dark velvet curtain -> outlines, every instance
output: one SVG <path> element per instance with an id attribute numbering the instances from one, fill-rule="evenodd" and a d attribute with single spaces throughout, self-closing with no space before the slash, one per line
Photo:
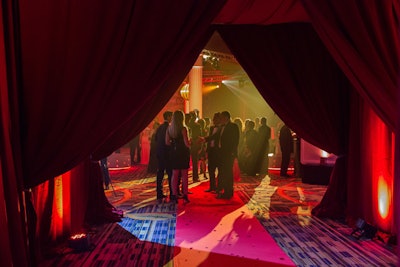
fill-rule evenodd
<path id="1" fill-rule="evenodd" d="M 329 52 L 342 70 L 358 94 L 352 94 L 350 101 L 352 107 L 348 137 L 351 144 L 349 156 L 356 158 L 338 160 L 326 194 L 320 205 L 314 210 L 315 214 L 333 216 L 339 207 L 331 205 L 338 199 L 342 199 L 344 195 L 337 195 L 339 189 L 348 188 L 347 212 L 363 217 L 372 218 L 376 210 L 363 208 L 371 201 L 371 187 L 373 181 L 372 172 L 361 172 L 371 167 L 365 162 L 355 161 L 361 158 L 363 151 L 362 147 L 371 145 L 364 137 L 362 142 L 356 139 L 365 132 L 374 130 L 370 123 L 358 123 L 371 115 L 367 106 L 371 107 L 392 130 L 398 135 L 400 120 L 400 111 L 398 107 L 400 101 L 399 74 L 399 25 L 400 3 L 394 0 L 365 2 L 356 0 L 347 2 L 335 1 L 316 1 L 302 0 L 302 4 L 314 28 Z M 396 199 L 394 208 L 397 212 L 400 201 L 400 181 L 399 177 L 400 161 L 399 156 L 400 142 L 396 142 L 394 160 L 394 195 Z M 229 11 L 237 13 L 217 19 L 223 18 L 233 23 L 238 22 L 245 23 L 246 16 L 242 16 L 233 6 Z M 265 24 L 274 20 L 269 17 L 278 13 L 267 13 L 263 19 L 258 18 L 258 22 Z M 239 1 L 245 13 L 254 6 L 250 4 L 251 1 Z M 315 144 L 325 149 L 327 144 L 317 144 L 318 139 L 311 138 Z M 395 216 L 400 222 L 400 214 L 395 211 Z M 249 39 L 249 43 L 253 43 L 254 39 Z M 347 164 L 351 165 L 346 172 Z M 382 151 L 389 151 L 387 147 Z M 260 6 L 258 10 L 264 10 Z M 386 169 L 392 169 L 388 165 Z M 229 5 L 222 10 L 225 11 Z M 293 125 L 289 120 L 288 124 Z M 357 129 L 358 124 L 361 128 Z"/>
<path id="2" fill-rule="evenodd" d="M 396 205 L 393 207 L 393 192 L 396 193 L 393 189 L 393 176 L 394 136 L 388 125 L 384 123 L 374 111 L 367 101 L 364 100 L 355 89 L 352 97 L 351 114 L 351 121 L 349 139 L 349 144 L 348 165 L 352 167 L 348 169 L 347 176 L 351 178 L 347 184 L 349 194 L 347 198 L 352 202 L 347 204 L 347 210 L 349 222 L 354 221 L 358 218 L 362 218 L 368 222 L 379 227 L 379 229 L 388 233 L 396 233 L 394 218 L 396 211 Z M 385 199 L 384 192 L 390 192 Z M 382 185 L 389 188 L 383 190 Z"/>
<path id="3" fill-rule="evenodd" d="M 318 1 L 302 0 L 303 5 L 309 16 L 316 31 L 327 48 L 359 94 L 362 98 L 361 107 L 357 109 L 359 116 L 358 120 L 364 122 L 369 109 L 365 107 L 369 105 L 398 138 L 400 131 L 400 84 L 399 80 L 400 52 L 400 33 L 399 29 L 400 11 L 400 2 L 396 0 L 376 0 L 367 2 L 360 0 L 344 1 Z M 368 162 L 361 161 L 357 165 L 353 158 L 354 168 L 350 169 L 348 187 L 357 193 L 348 194 L 348 207 L 349 211 L 364 218 L 372 218 L 374 210 L 363 208 L 371 203 L 371 184 L 373 178 L 369 172 L 360 173 L 371 168 Z M 394 202 L 395 217 L 397 221 L 397 232 L 400 232 L 400 215 L 398 211 L 400 203 L 400 142 L 396 142 L 395 155 L 393 160 L 394 166 L 394 192 L 395 204 Z M 357 134 L 351 134 L 352 152 L 354 156 L 362 156 L 362 152 L 355 151 L 363 151 L 363 147 L 371 145 L 368 141 L 359 142 Z M 373 130 L 368 123 L 360 123 L 360 134 Z M 353 144 L 359 143 L 358 147 Z"/>
<path id="4" fill-rule="evenodd" d="M 105 222 L 119 221 L 120 217 L 114 210 L 104 194 L 101 169 L 98 161 L 87 159 L 74 168 L 70 171 L 47 181 L 34 188 L 33 192 L 34 206 L 36 212 L 38 216 L 38 226 L 37 233 L 41 246 L 47 246 L 60 237 L 70 234 L 82 233 L 86 231 L 85 225 L 99 224 Z"/>
<path id="5" fill-rule="evenodd" d="M 25 205 L 21 172 L 22 171 L 20 159 L 19 133 L 18 122 L 19 118 L 17 102 L 18 101 L 19 73 L 20 68 L 19 64 L 18 35 L 18 16 L 15 11 L 18 7 L 15 1 L 2 1 L 0 8 L 0 78 L 0 172 L 0 229 L 1 233 L 0 246 L 0 262 L 5 266 L 28 266 L 30 256 L 27 245 L 25 217 Z"/>
<path id="6" fill-rule="evenodd" d="M 96 159 L 100 159 L 108 155 L 129 141 L 147 126 L 167 103 L 179 87 L 189 71 L 198 57 L 200 52 L 205 46 L 214 31 L 210 28 L 206 30 L 205 29 L 199 30 L 200 34 L 190 37 L 190 50 L 185 47 L 185 43 L 189 41 L 182 39 L 182 49 L 177 53 L 171 54 L 166 72 L 167 72 L 163 82 L 160 85 L 157 92 L 147 104 L 140 109 L 140 116 L 135 116 L 131 118 L 123 124 L 109 137 L 106 140 L 96 151 L 92 156 Z M 143 88 L 143 93 L 145 93 L 147 89 Z M 195 24 L 194 30 L 199 27 Z M 132 96 L 134 99 L 136 96 Z"/>
<path id="7" fill-rule="evenodd" d="M 248 25 L 219 26 L 218 30 L 225 41 L 267 102 L 283 121 L 302 138 L 325 150 L 339 155 L 345 152 L 346 146 L 346 138 L 348 103 L 348 85 L 347 80 L 325 48 L 309 23 L 290 23 L 266 26 Z"/>
<path id="8" fill-rule="evenodd" d="M 226 1 L 159 1 L 155 0 L 121 1 L 53 1 L 49 0 L 31 1 L 6 1 L 1 4 L 2 25 L 0 54 L 0 92 L 1 110 L 0 197 L 5 200 L 0 205 L 0 229 L 5 233 L 0 242 L 0 259 L 2 263 L 26 266 L 31 259 L 26 244 L 23 214 L 25 210 L 22 189 L 35 186 L 76 166 L 94 153 L 97 158 L 103 157 L 141 130 L 154 116 L 176 89 L 180 79 L 184 77 L 200 51 L 199 46 L 209 33 L 209 25 L 214 18 L 216 23 L 250 23 L 274 23 L 290 21 L 311 21 L 326 47 L 358 92 L 380 117 L 398 134 L 400 122 L 398 77 L 399 65 L 399 4 L 398 0 L 352 1 L 302 1 L 304 8 L 296 1 L 275 1 L 249 0 L 229 1 L 218 17 L 215 17 Z M 238 25 L 237 32 L 251 39 L 243 40 L 237 35 L 230 37 L 234 29 L 227 29 L 225 40 L 235 38 L 238 44 L 232 41 L 230 46 L 264 97 L 282 119 L 302 137 L 328 151 L 339 154 L 346 153 L 347 141 L 345 137 L 347 127 L 348 86 L 312 34 L 298 25 L 281 27 L 298 27 L 315 51 L 306 50 L 299 35 L 283 36 L 277 31 L 272 30 L 281 41 L 298 41 L 298 46 L 287 44 L 283 49 L 288 56 L 278 55 L 275 62 L 260 62 L 260 58 L 269 59 L 267 44 L 262 41 L 263 36 L 253 36 L 256 26 L 249 27 L 249 36 Z M 400 142 L 396 142 L 395 196 L 399 199 Z M 88 178 L 85 172 L 89 166 L 79 171 L 74 188 Z M 271 105 L 279 96 L 292 99 L 291 103 Z M 299 54 L 310 53 L 308 58 L 290 58 L 295 50 Z M 271 36 L 265 33 L 273 50 L 280 51 Z M 255 60 L 254 67 L 241 50 L 246 48 L 247 41 L 249 57 Z M 314 57 L 321 57 L 323 63 L 317 68 L 318 63 L 311 64 Z M 90 201 L 89 195 L 86 200 L 75 198 L 71 205 Z M 264 63 L 283 70 L 282 74 L 267 66 L 264 71 Z M 341 99 L 345 99 L 344 110 L 337 108 Z M 328 191 L 341 193 L 332 186 L 332 179 Z M 304 78 L 314 73 L 308 84 Z M 183 62 L 177 69 L 175 59 Z M 357 185 L 357 179 L 352 179 L 353 186 Z M 331 93 L 334 87 L 337 92 L 338 96 Z M 277 76 L 269 76 L 270 70 Z M 330 203 L 337 200 L 328 197 Z"/>
<path id="9" fill-rule="evenodd" d="M 309 22 L 310 20 L 300 1 L 296 0 L 229 0 L 225 5 L 214 21 L 215 24 L 236 24 L 234 25 L 242 24 L 265 25 L 293 22 Z"/>
<path id="10" fill-rule="evenodd" d="M 149 1 L 67 1 L 63 2 L 43 1 L 39 4 L 26 1 L 20 5 L 23 76 L 21 112 L 22 142 L 24 149 L 22 157 L 25 187 L 32 187 L 51 179 L 45 194 L 34 194 L 34 203 L 42 226 L 37 230 L 42 245 L 66 233 L 77 230 L 86 222 L 117 221 L 118 217 L 104 195 L 101 175 L 93 175 L 93 164 L 77 164 L 88 159 L 90 154 L 97 160 L 107 156 L 128 141 L 148 124 L 176 91 L 211 34 L 210 24 L 225 1 L 172 1 L 167 2 Z M 62 214 L 71 218 L 67 224 L 63 218 L 49 220 L 57 215 L 56 198 L 57 187 L 53 177 L 63 173 L 63 177 L 55 180 L 64 185 L 62 194 L 69 197 L 64 199 L 63 208 L 69 211 Z M 44 201 L 51 208 L 43 209 L 41 205 Z M 75 166 L 71 172 L 66 172 Z"/>
<path id="11" fill-rule="evenodd" d="M 23 80 L 21 110 L 21 142 L 24 149 L 22 160 L 26 187 L 34 186 L 50 178 L 69 170 L 96 150 L 100 149 L 99 157 L 105 156 L 120 146 L 148 123 L 176 90 L 198 55 L 201 43 L 205 44 L 211 21 L 223 5 L 224 1 L 89 1 L 58 1 L 44 0 L 39 2 L 21 1 L 20 6 Z M 120 134 L 120 130 L 126 131 L 129 127 L 128 134 Z"/>
<path id="12" fill-rule="evenodd" d="M 298 136 L 323 149 L 341 156 L 333 173 L 336 177 L 331 177 L 331 181 L 322 203 L 326 203 L 326 207 L 317 207 L 314 213 L 323 216 L 328 216 L 334 218 L 341 218 L 345 216 L 346 198 L 346 178 L 340 175 L 345 174 L 346 167 L 349 103 L 349 92 L 350 87 L 348 81 L 336 64 L 309 23 L 290 23 L 266 26 L 249 25 L 219 26 L 218 30 L 249 76 L 267 102 L 277 114 Z"/>
<path id="13" fill-rule="evenodd" d="M 8 221 L 2 221 L 1 227 L 13 235 L 1 238 L 2 258 L 7 263 L 26 266 L 27 261 L 35 261 L 33 256 L 20 256 L 27 253 L 23 214 L 22 189 L 36 186 L 75 167 L 95 152 L 100 157 L 120 146 L 149 122 L 174 92 L 195 61 L 210 33 L 209 25 L 226 1 L 157 1 L 153 0 L 133 1 L 44 1 L 34 2 L 26 1 L 3 1 L 2 20 L 4 45 L 1 49 L 2 57 L 1 103 L 2 117 L 1 175 L 2 185 L 1 195 L 6 201 L 6 206 L 1 206 L 0 211 Z M 104 196 L 104 192 L 84 197 L 74 194 L 75 190 L 61 192 L 70 196 L 64 205 L 96 207 L 92 200 Z M 70 187 L 78 187 L 91 177 L 83 170 L 71 171 L 80 177 Z M 103 203 L 99 210 L 107 208 L 107 203 Z M 34 225 L 34 220 L 29 220 L 29 226 Z M 95 178 L 98 184 L 101 178 L 96 175 Z M 79 212 L 79 221 L 84 216 Z M 74 225 L 72 213 L 70 223 Z"/>
<path id="14" fill-rule="evenodd" d="M 397 99 L 399 82 L 400 46 L 399 21 L 400 17 L 399 0 L 372 0 L 367 3 L 363 0 L 339 1 L 320 1 L 302 0 L 304 7 L 311 18 L 313 26 L 330 53 L 359 93 L 391 129 L 396 129 L 398 104 Z"/>

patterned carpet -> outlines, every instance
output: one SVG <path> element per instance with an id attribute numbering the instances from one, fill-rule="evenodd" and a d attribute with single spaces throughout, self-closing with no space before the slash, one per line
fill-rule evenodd
<path id="1" fill-rule="evenodd" d="M 397 266 L 398 259 L 393 248 L 376 239 L 356 239 L 350 235 L 352 229 L 337 221 L 319 219 L 310 215 L 312 208 L 319 203 L 327 186 L 303 184 L 299 178 L 290 178 L 282 179 L 278 176 L 271 174 L 265 177 L 241 177 L 241 181 L 235 183 L 235 197 L 245 205 L 280 248 L 296 266 Z M 174 205 L 167 201 L 159 202 L 155 199 L 155 174 L 147 174 L 145 165 L 137 165 L 128 169 L 111 172 L 112 185 L 106 194 L 110 202 L 117 208 L 124 212 L 124 219 L 119 223 L 95 226 L 90 234 L 91 249 L 87 251 L 77 252 L 68 248 L 66 244 L 60 246 L 53 256 L 39 266 L 194 266 L 173 260 L 184 248 L 175 245 L 177 217 L 184 209 L 183 204 Z M 241 258 L 236 258 L 236 266 L 250 265 L 257 266 L 272 266 L 268 263 L 258 261 L 243 263 Z M 208 182 L 204 180 L 199 183 L 190 183 L 191 191 L 199 192 L 196 187 L 203 186 Z M 226 266 L 235 262 L 234 256 L 230 261 L 226 258 L 217 265 Z M 205 263 L 197 266 L 211 266 Z M 283 264 L 278 266 L 286 266 L 294 264 Z M 165 194 L 168 187 L 165 183 Z M 240 227 L 247 227 L 243 223 Z"/>

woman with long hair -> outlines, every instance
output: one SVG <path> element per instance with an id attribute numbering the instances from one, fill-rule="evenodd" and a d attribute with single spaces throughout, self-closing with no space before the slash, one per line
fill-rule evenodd
<path id="1" fill-rule="evenodd" d="M 176 110 L 173 114 L 171 122 L 166 132 L 166 137 L 165 141 L 167 145 L 171 146 L 170 153 L 170 159 L 172 170 L 172 194 L 170 200 L 177 203 L 178 186 L 179 182 L 179 177 L 181 177 L 182 183 L 182 187 L 184 203 L 189 203 L 188 194 L 188 170 L 190 166 L 190 141 L 188 135 L 188 131 L 186 126 L 184 122 L 185 116 L 181 110 Z"/>

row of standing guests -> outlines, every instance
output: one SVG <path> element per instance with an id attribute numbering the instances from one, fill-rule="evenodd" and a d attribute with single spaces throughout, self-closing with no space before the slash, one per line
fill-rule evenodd
<path id="1" fill-rule="evenodd" d="M 243 128 L 243 123 L 240 118 L 235 118 L 234 123 L 236 123 L 240 129 L 244 128 L 240 136 L 239 147 L 239 152 L 238 159 L 240 170 L 244 173 L 254 177 L 257 173 L 262 175 L 268 173 L 268 164 L 269 166 L 268 154 L 270 150 L 271 128 L 267 124 L 267 120 L 264 116 L 260 120 L 260 125 L 256 130 L 256 125 L 255 121 L 248 119 L 244 122 L 244 126 Z"/>
<path id="2" fill-rule="evenodd" d="M 208 136 L 197 135 L 192 132 L 189 135 L 189 130 L 185 123 L 185 115 L 180 109 L 174 112 L 168 111 L 163 113 L 164 122 L 157 130 L 155 137 L 158 163 L 157 178 L 157 199 L 161 199 L 166 197 L 163 193 L 163 182 L 164 174 L 167 173 L 170 192 L 170 200 L 176 203 L 179 190 L 179 184 L 181 180 L 184 203 L 189 202 L 188 195 L 188 172 L 190 165 L 191 154 L 195 153 L 198 157 L 199 148 L 202 144 L 207 143 L 208 164 L 208 168 L 210 179 L 210 189 L 206 191 L 215 191 L 217 194 L 217 198 L 230 199 L 233 195 L 233 162 L 237 155 L 239 139 L 239 129 L 237 125 L 231 122 L 230 114 L 227 110 L 220 113 L 216 113 L 213 118 L 213 126 L 211 126 Z M 198 178 L 197 162 L 192 162 L 193 168 L 193 180 L 197 182 Z M 218 170 L 218 183 L 215 174 L 217 168 Z"/>
<path id="3" fill-rule="evenodd" d="M 267 124 L 267 120 L 265 117 L 257 118 L 259 122 L 257 124 L 256 120 L 246 119 L 244 123 L 238 116 L 232 121 L 239 126 L 238 164 L 237 171 L 253 176 L 257 174 L 263 175 L 268 173 L 268 168 L 269 162 L 268 155 L 270 151 L 271 129 Z M 193 182 L 199 181 L 199 174 L 203 174 L 204 178 L 208 179 L 206 172 L 208 158 L 207 145 L 196 142 L 191 142 L 190 150 L 193 172 Z M 185 114 L 185 123 L 189 132 L 189 137 L 193 140 L 197 140 L 198 138 L 208 136 L 210 132 L 211 119 L 207 118 L 199 118 L 195 111 Z M 156 146 L 155 138 L 152 137 L 149 167 L 148 172 L 152 173 L 157 171 L 157 160 L 154 153 Z"/>
<path id="4" fill-rule="evenodd" d="M 234 123 L 236 123 L 240 129 L 244 128 L 240 138 L 239 145 L 238 161 L 241 172 L 253 176 L 257 174 L 263 175 L 268 174 L 269 160 L 269 153 L 273 151 L 270 147 L 271 133 L 271 129 L 267 124 L 267 120 L 264 116 L 259 119 L 259 127 L 256 122 L 248 119 L 243 123 L 240 118 L 235 118 Z M 287 125 L 284 124 L 278 131 L 279 146 L 281 153 L 280 177 L 289 177 L 288 173 L 288 169 L 290 161 L 291 153 L 293 153 L 293 135 L 295 135 Z"/>

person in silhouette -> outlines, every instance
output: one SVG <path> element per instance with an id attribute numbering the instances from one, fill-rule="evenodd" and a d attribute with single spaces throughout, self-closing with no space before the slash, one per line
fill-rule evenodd
<path id="1" fill-rule="evenodd" d="M 165 111 L 163 114 L 164 121 L 162 125 L 159 126 L 155 134 L 156 155 L 157 159 L 157 170 L 156 183 L 157 199 L 160 200 L 166 197 L 163 193 L 163 184 L 164 174 L 167 173 L 170 196 L 172 195 L 171 185 L 172 171 L 170 164 L 169 153 L 170 155 L 170 146 L 166 146 L 165 140 L 166 132 L 172 117 L 172 111 Z"/>
<path id="2" fill-rule="evenodd" d="M 177 195 L 179 191 L 178 188 L 179 176 L 181 176 L 182 189 L 184 202 L 187 203 L 189 202 L 188 195 L 188 170 L 190 166 L 190 142 L 189 138 L 188 131 L 184 122 L 184 113 L 180 110 L 178 110 L 173 113 L 171 123 L 168 127 L 165 138 L 165 143 L 170 146 L 170 159 L 172 171 L 172 190 L 171 201 L 177 203 Z"/>
<path id="3" fill-rule="evenodd" d="M 217 190 L 216 170 L 217 170 L 219 156 L 218 158 L 218 146 L 217 142 L 219 135 L 218 131 L 221 129 L 219 128 L 220 122 L 220 113 L 218 112 L 216 113 L 215 113 L 212 120 L 212 124 L 210 127 L 210 132 L 208 136 L 206 137 L 207 139 L 207 149 L 208 167 L 209 179 L 210 177 L 209 189 L 205 190 L 205 192 L 213 192 Z M 211 136 L 215 136 L 212 139 Z"/>
<path id="4" fill-rule="evenodd" d="M 258 144 L 259 142 L 258 149 L 259 149 L 257 165 L 259 174 L 262 175 L 268 174 L 269 158 L 268 159 L 269 148 L 269 144 L 271 136 L 271 129 L 267 124 L 267 119 L 263 116 L 260 120 L 260 126 L 258 130 Z"/>
<path id="5" fill-rule="evenodd" d="M 239 140 L 239 131 L 238 127 L 235 123 L 231 122 L 230 113 L 227 111 L 223 111 L 221 114 L 221 129 L 219 133 L 218 148 L 219 163 L 218 168 L 218 186 L 223 190 L 217 196 L 217 198 L 228 199 L 233 198 L 233 185 L 234 181 L 233 170 L 233 166 L 234 160 L 237 156 L 237 152 Z"/>

